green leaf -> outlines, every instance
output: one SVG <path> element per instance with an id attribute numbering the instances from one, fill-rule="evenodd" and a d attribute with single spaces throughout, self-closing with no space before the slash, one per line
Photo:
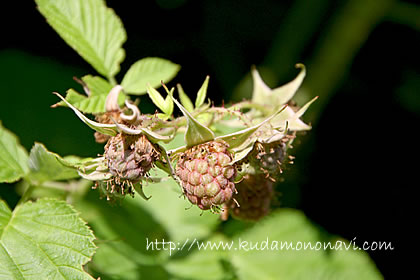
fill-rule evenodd
<path id="1" fill-rule="evenodd" d="M 65 99 L 71 104 L 79 110 L 84 113 L 89 113 L 94 114 L 107 112 L 105 106 L 106 102 L 107 94 L 97 95 L 92 95 L 88 97 L 84 96 L 77 92 L 73 89 L 69 89 Z M 118 97 L 118 102 L 120 105 L 124 104 L 125 96 L 123 93 L 120 93 Z M 59 103 L 59 105 L 65 105 L 64 101 Z"/>
<path id="2" fill-rule="evenodd" d="M 104 0 L 36 0 L 39 10 L 46 20 L 64 40 L 69 45 L 76 51 L 101 74 L 111 79 L 120 69 L 119 65 L 124 58 L 125 54 L 122 45 L 126 39 L 126 34 L 123 25 L 121 21 L 112 9 L 107 8 Z"/>
<path id="3" fill-rule="evenodd" d="M 198 108 L 204 103 L 207 94 L 207 90 L 210 76 L 206 76 L 206 78 L 198 92 L 197 95 L 195 103 L 195 107 Z"/>
<path id="4" fill-rule="evenodd" d="M 190 246 L 194 250 L 190 254 L 183 258 L 178 259 L 174 259 L 168 262 L 165 267 L 170 273 L 182 279 L 196 279 L 198 278 L 203 280 L 210 279 L 208 280 L 219 279 L 231 279 L 233 278 L 228 278 L 222 262 L 223 256 L 226 252 L 215 250 L 197 250 L 197 246 L 209 244 L 214 244 L 229 243 L 228 239 L 220 235 L 214 235 L 211 239 L 205 240 L 197 240 L 195 244 L 193 239 L 192 241 L 184 247 L 185 252 Z"/>
<path id="5" fill-rule="evenodd" d="M 141 95 L 146 93 L 148 87 L 147 86 L 149 83 L 154 89 L 160 86 L 162 81 L 166 83 L 173 79 L 176 75 L 180 69 L 179 65 L 165 59 L 154 57 L 147 57 L 149 58 L 144 58 L 138 61 L 132 65 L 125 75 L 121 84 L 123 87 L 125 92 L 131 94 Z"/>
<path id="6" fill-rule="evenodd" d="M 99 95 L 103 95 L 107 96 L 110 91 L 111 91 L 112 87 L 112 86 L 109 82 L 98 76 L 86 75 L 81 78 L 84 83 L 86 83 L 87 88 L 89 89 L 91 97 L 92 96 Z"/>
<path id="7" fill-rule="evenodd" d="M 135 199 L 126 197 L 121 205 L 112 205 L 104 199 L 99 200 L 97 191 L 90 191 L 83 200 L 76 201 L 75 206 L 81 213 L 82 217 L 87 221 L 94 231 L 98 240 L 98 249 L 92 261 L 88 264 L 89 270 L 95 270 L 102 279 L 156 279 L 150 276 L 146 277 L 146 271 L 142 268 L 147 265 L 157 264 L 160 251 L 147 249 L 147 237 L 149 240 L 166 238 L 164 239 L 168 241 L 168 236 L 160 224 L 146 211 L 136 201 L 144 200 L 136 195 Z"/>
<path id="8" fill-rule="evenodd" d="M 98 95 L 94 96 L 87 97 L 83 95 L 80 94 L 73 89 L 69 89 L 66 96 L 66 100 L 79 110 L 85 113 L 98 113 L 105 112 L 105 104 L 106 96 L 102 97 Z"/>
<path id="9" fill-rule="evenodd" d="M 152 197 L 147 201 L 136 195 L 134 199 L 127 197 L 121 205 L 110 205 L 106 200 L 98 200 L 98 193 L 94 191 L 89 192 L 86 198 L 76 203 L 76 207 L 92 227 L 97 238 L 102 241 L 98 245 L 98 249 L 92 261 L 88 265 L 89 271 L 93 270 L 103 279 L 174 279 L 174 277 L 165 276 L 158 276 L 163 273 L 161 263 L 167 271 L 175 276 L 183 276 L 189 272 L 182 272 L 183 268 L 188 267 L 188 263 L 206 266 L 205 259 L 212 261 L 217 261 L 208 250 L 199 255 L 193 254 L 183 262 L 174 262 L 169 258 L 169 251 L 153 250 L 147 247 L 148 242 L 165 240 L 183 244 L 188 238 L 191 243 L 195 237 L 199 240 L 207 237 L 215 230 L 220 223 L 219 216 L 208 212 L 203 213 L 196 207 L 192 207 L 189 201 L 181 196 L 181 192 L 176 182 L 170 179 L 159 183 L 148 183 L 143 186 L 145 194 Z M 208 271 L 212 271 L 218 274 L 206 277 L 202 279 L 218 279 L 221 270 L 216 267 L 220 264 L 208 264 Z M 150 176 L 157 177 L 167 176 L 163 171 L 153 170 Z M 178 252 L 172 251 L 172 256 Z M 195 261 L 194 256 L 200 257 Z M 220 253 L 215 251 L 216 257 Z"/>
<path id="10" fill-rule="evenodd" d="M 255 279 L 349 279 L 383 279 L 374 264 L 369 258 L 368 254 L 355 247 L 347 241 L 340 240 L 336 237 L 328 235 L 316 227 L 299 211 L 284 209 L 280 209 L 250 229 L 233 237 L 238 248 L 240 242 L 247 242 L 248 247 L 243 243 L 241 249 L 230 251 L 232 263 L 237 269 L 237 273 L 240 280 Z M 297 250 L 281 248 L 281 242 L 293 242 L 295 248 L 299 248 L 299 241 L 303 249 L 303 244 L 311 241 L 315 249 L 316 242 L 321 242 L 322 249 L 318 250 L 301 249 Z M 337 240 L 348 246 L 348 250 L 342 245 L 342 250 L 323 250 L 323 242 L 330 242 L 334 247 Z M 254 250 L 249 248 L 254 245 Z"/>
<path id="11" fill-rule="evenodd" d="M 112 85 L 105 80 L 98 76 L 85 75 L 87 76 L 82 77 L 82 81 L 86 84 L 89 96 L 82 95 L 73 89 L 72 88 L 68 90 L 65 99 L 77 109 L 84 113 L 89 113 L 93 114 L 102 113 L 106 112 L 106 102 L 108 95 L 112 89 Z M 118 97 L 118 104 L 123 107 L 126 96 L 122 92 L 119 92 Z M 62 101 L 53 106 L 67 106 L 65 102 Z"/>
<path id="12" fill-rule="evenodd" d="M 77 170 L 73 168 L 66 166 L 62 164 L 65 160 L 58 155 L 47 150 L 45 146 L 39 143 L 35 143 L 35 144 L 31 150 L 29 158 L 29 167 L 30 169 L 29 178 L 37 183 L 41 183 L 47 181 L 66 180 L 80 177 L 79 176 Z"/>
<path id="13" fill-rule="evenodd" d="M 194 106 L 191 100 L 188 96 L 184 91 L 181 85 L 179 84 L 177 84 L 177 88 L 178 90 L 179 96 L 181 103 L 186 109 L 187 111 L 191 112 L 194 110 Z"/>
<path id="14" fill-rule="evenodd" d="M 85 272 L 82 266 L 88 262 L 95 252 L 94 237 L 93 233 L 72 207 L 65 202 L 52 199 L 41 199 L 36 202 L 28 202 L 15 208 L 13 214 L 4 201 L 0 201 L 0 274 L 2 279 L 94 279 Z"/>
<path id="15" fill-rule="evenodd" d="M 189 147 L 213 140 L 215 137 L 214 133 L 208 128 L 199 123 L 176 99 L 174 99 L 171 94 L 171 97 L 175 103 L 179 108 L 187 120 L 187 128 L 184 137 L 186 146 Z"/>
<path id="16" fill-rule="evenodd" d="M 3 127 L 0 121 L 0 182 L 7 182 L 9 183 L 14 182 L 26 175 L 29 170 L 27 162 L 28 160 L 28 156 L 26 151 L 20 144 L 17 137 L 11 132 Z"/>
<path id="17" fill-rule="evenodd" d="M 161 111 L 165 113 L 166 116 L 170 116 L 173 112 L 173 108 L 174 108 L 173 102 L 170 96 L 173 93 L 168 94 L 166 98 L 164 99 L 159 92 L 155 89 L 149 84 L 147 86 L 147 92 L 149 96 L 153 102 Z M 170 91 L 173 92 L 173 91 L 174 90 Z"/>

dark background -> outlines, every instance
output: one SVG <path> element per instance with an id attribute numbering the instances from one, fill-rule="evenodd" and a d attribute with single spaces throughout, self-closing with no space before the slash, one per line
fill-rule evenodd
<path id="1" fill-rule="evenodd" d="M 409 244 L 415 242 L 411 226 L 419 220 L 408 220 L 414 204 L 414 188 L 420 186 L 417 179 L 420 108 L 420 7 L 412 1 L 366 1 L 362 0 L 340 1 L 313 0 L 280 1 L 270 0 L 216 1 L 169 0 L 149 1 L 123 1 L 107 0 L 107 4 L 121 17 L 128 34 L 128 40 L 124 45 L 126 56 L 117 79 L 121 81 L 123 74 L 135 60 L 148 56 L 159 56 L 181 64 L 182 69 L 171 85 L 180 82 L 191 97 L 197 91 L 206 75 L 211 75 L 209 97 L 217 103 L 239 100 L 251 94 L 249 75 L 250 66 L 256 64 L 271 87 L 279 86 L 297 75 L 294 64 L 300 62 L 307 66 L 307 77 L 296 101 L 301 104 L 315 96 L 321 96 L 303 118 L 313 124 L 313 130 L 300 137 L 292 152 L 296 157 L 295 164 L 288 168 L 284 183 L 279 185 L 282 206 L 302 209 L 312 220 L 330 232 L 351 240 L 356 237 L 356 243 L 360 246 L 366 241 L 392 241 L 393 251 L 368 251 L 385 278 L 399 275 L 407 269 L 402 266 Z M 29 150 L 35 141 L 43 142 L 49 150 L 65 155 L 93 156 L 102 152 L 102 146 L 94 143 L 90 129 L 78 122 L 69 110 L 48 108 L 58 100 L 50 92 L 55 91 L 63 93 L 70 87 L 79 87 L 71 78 L 95 72 L 82 58 L 62 41 L 35 8 L 35 3 L 30 1 L 9 1 L 1 7 L 2 40 L 0 54 L 0 118 L 4 126 L 18 135 L 22 144 Z M 1 185 L 0 194 L 12 205 L 19 199 L 11 185 Z M 143 112 L 150 112 L 154 110 L 147 98 L 142 98 L 140 107 Z"/>

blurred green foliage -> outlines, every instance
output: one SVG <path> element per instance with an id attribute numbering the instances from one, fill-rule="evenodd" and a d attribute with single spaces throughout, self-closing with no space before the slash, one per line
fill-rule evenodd
<path id="1" fill-rule="evenodd" d="M 303 119 L 314 123 L 314 131 L 296 141 L 296 165 L 286 169 L 285 182 L 279 185 L 281 206 L 311 209 L 318 207 L 326 210 L 319 215 L 332 215 L 329 224 L 323 225 L 330 231 L 346 230 L 347 237 L 358 233 L 351 221 L 337 221 L 332 213 L 339 204 L 354 206 L 345 202 L 359 198 L 385 200 L 379 207 L 387 207 L 396 201 L 392 192 L 387 196 L 365 193 L 356 192 L 376 187 L 371 184 L 335 192 L 323 185 L 316 185 L 319 194 L 338 201 L 311 202 L 310 206 L 305 205 L 305 186 L 311 179 L 311 168 L 318 164 L 313 157 L 325 140 L 333 142 L 335 125 L 326 126 L 324 115 L 337 117 L 336 104 L 355 106 L 365 102 L 370 110 L 365 109 L 363 116 L 347 122 L 352 130 L 365 120 L 369 125 L 379 123 L 372 115 L 389 113 L 398 118 L 393 122 L 377 117 L 382 121 L 410 128 L 407 118 L 419 119 L 420 109 L 419 97 L 420 63 L 417 52 L 407 51 L 408 58 L 404 57 L 404 47 L 410 47 L 410 41 L 399 42 L 398 32 L 402 29 L 412 40 L 414 48 L 419 45 L 419 6 L 408 1 L 380 0 L 352 0 L 340 1 L 318 0 L 274 1 L 245 1 L 241 4 L 229 1 L 203 1 L 199 4 L 188 1 L 152 1 L 142 8 L 148 11 L 148 16 L 140 8 L 110 0 L 107 4 L 114 8 L 126 24 L 129 40 L 125 46 L 129 55 L 122 67 L 126 69 L 140 56 L 158 56 L 172 58 L 183 67 L 176 81 L 182 83 L 186 92 L 193 92 L 200 86 L 205 75 L 212 74 L 209 90 L 210 97 L 217 102 L 236 100 L 250 96 L 252 87 L 249 66 L 255 62 L 268 84 L 273 87 L 291 79 L 296 73 L 294 63 L 302 62 L 307 65 L 308 75 L 301 92 L 297 94 L 299 105 L 316 95 L 321 96 Z M 70 110 L 64 108 L 52 109 L 48 107 L 58 101 L 50 92 L 55 91 L 63 93 L 70 87 L 83 91 L 72 79 L 93 72 L 71 49 L 64 45 L 36 13 L 34 6 L 29 5 L 27 15 L 37 28 L 42 25 L 43 31 L 12 29 L 11 39 L 0 52 L 0 93 L 0 118 L 5 126 L 16 134 L 25 148 L 29 151 L 35 141 L 43 143 L 52 151 L 62 155 L 94 156 L 103 152 L 103 146 L 95 143 L 92 131 L 78 121 Z M 154 196 L 150 202 L 127 199 L 122 207 L 109 205 L 104 201 L 99 201 L 97 193 L 85 185 L 87 197 L 75 204 L 97 234 L 99 250 L 88 270 L 109 279 L 149 279 L 165 279 L 185 267 L 193 266 L 200 258 L 189 258 L 165 267 L 159 258 L 150 252 L 145 252 L 144 237 L 180 240 L 192 232 L 204 239 L 211 230 L 230 237 L 239 231 L 252 232 L 256 230 L 249 225 L 234 221 L 217 226 L 213 216 L 206 214 L 202 218 L 194 210 L 184 211 L 184 202 L 179 198 L 177 211 L 172 211 L 172 199 L 177 199 L 177 194 L 168 189 L 151 190 Z M 0 195 L 13 208 L 19 198 L 13 186 L 1 184 Z M 243 266 L 241 256 L 231 262 L 213 261 L 209 269 L 216 274 L 233 266 Z M 378 266 L 385 276 L 392 275 L 392 266 L 386 266 L 389 259 L 375 255 Z M 361 210 L 349 209 L 347 218 L 357 214 L 359 218 L 371 210 L 367 205 Z M 370 42 L 373 32 L 384 32 L 389 41 Z M 371 164 L 357 168 L 370 168 L 378 162 L 375 148 L 369 148 Z M 140 107 L 143 112 L 154 112 L 150 102 L 142 97 Z M 299 218 L 286 211 L 281 218 L 288 225 Z M 322 183 L 327 181 L 330 166 L 323 166 Z M 47 195 L 64 197 L 63 192 L 43 191 L 42 196 Z M 382 50 L 384 54 L 380 57 L 382 64 L 369 55 Z M 381 148 L 384 137 L 367 141 Z M 162 21 L 153 28 L 145 24 L 157 18 Z M 390 103 L 393 107 L 381 110 L 373 105 L 386 105 Z M 360 183 L 364 177 L 351 173 L 355 180 Z M 367 57 L 359 54 L 362 48 L 369 49 Z M 319 227 L 310 225 L 311 232 L 317 235 Z M 343 178 L 334 177 L 337 190 Z M 331 153 L 347 148 L 336 145 Z M 336 259 L 338 267 L 342 264 L 340 256 L 331 256 Z M 349 225 L 338 229 L 333 226 L 337 223 Z M 377 130 L 393 129 L 387 125 L 380 126 Z M 165 207 L 157 206 L 158 200 L 165 201 Z M 387 225 L 379 228 L 377 235 L 387 229 Z M 378 77 L 379 73 L 390 72 L 389 76 Z M 386 159 L 391 162 L 399 160 L 396 156 Z M 195 279 L 190 275 L 182 275 L 183 279 Z M 331 164 L 346 166 L 340 160 Z M 344 198 L 350 193 L 356 193 L 354 197 Z M 400 44 L 401 48 L 386 48 Z M 343 146 L 353 144 L 349 139 Z M 359 227 L 368 226 L 370 221 L 366 222 Z M 195 226 L 186 230 L 186 224 Z M 377 89 L 368 83 L 381 86 Z M 341 139 L 350 138 L 346 133 Z M 350 257 L 343 262 L 351 263 Z M 349 280 L 355 276 L 350 273 Z"/>

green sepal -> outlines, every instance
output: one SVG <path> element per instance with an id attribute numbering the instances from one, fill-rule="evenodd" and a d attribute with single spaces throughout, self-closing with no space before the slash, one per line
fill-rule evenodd
<path id="1" fill-rule="evenodd" d="M 215 136 L 213 132 L 208 128 L 199 123 L 188 111 L 188 110 L 183 107 L 172 95 L 170 95 L 173 100 L 178 107 L 181 111 L 187 120 L 187 128 L 184 136 L 184 140 L 188 148 L 199 144 L 214 140 Z"/>
<path id="2" fill-rule="evenodd" d="M 66 100 L 60 94 L 56 92 L 52 92 L 65 102 L 67 106 L 71 108 L 78 117 L 87 125 L 91 128 L 100 133 L 108 135 L 113 136 L 117 135 L 118 131 L 116 125 L 108 124 L 102 124 L 91 120 L 85 116 L 76 108 L 72 105 Z"/>
<path id="3" fill-rule="evenodd" d="M 256 125 L 252 127 L 248 128 L 229 134 L 217 137 L 216 136 L 216 140 L 220 140 L 219 139 L 224 141 L 228 144 L 230 149 L 233 149 L 240 146 L 250 140 L 251 135 L 255 133 L 262 126 L 270 121 L 276 116 L 286 109 L 287 106 L 284 106 L 271 116 L 267 118 L 263 121 Z"/>
<path id="4" fill-rule="evenodd" d="M 95 171 L 88 173 L 84 173 L 80 171 L 79 170 L 79 175 L 83 178 L 87 180 L 94 181 L 99 181 L 108 180 L 112 178 L 112 174 L 110 173 L 103 172 L 99 171 Z"/>
<path id="5" fill-rule="evenodd" d="M 145 134 L 151 142 L 155 143 L 162 142 L 167 143 L 171 141 L 173 139 L 174 135 L 167 136 L 161 135 L 150 130 L 145 128 L 140 128 L 140 129 L 144 135 Z"/>
<path id="6" fill-rule="evenodd" d="M 253 134 L 260 129 L 265 125 L 269 125 L 273 118 L 274 118 L 282 112 L 288 107 L 285 105 L 275 113 L 258 124 L 252 127 L 248 128 L 235 132 L 225 135 L 219 136 L 214 138 L 214 140 L 221 140 L 225 142 L 229 145 L 229 149 L 235 152 L 235 158 L 232 164 L 236 162 L 245 157 L 251 151 L 252 145 L 256 142 L 258 138 Z M 168 153 L 171 156 L 185 151 L 189 147 L 188 145 L 182 146 L 175 149 L 169 150 Z M 239 157 L 236 157 L 237 152 Z M 176 100 L 173 101 L 177 104 Z"/>
<path id="7" fill-rule="evenodd" d="M 195 103 L 195 108 L 199 108 L 204 102 L 207 95 L 207 90 L 210 76 L 206 76 L 205 80 L 202 85 L 197 94 L 197 95 Z"/>
<path id="8" fill-rule="evenodd" d="M 92 181 L 99 181 L 111 179 L 112 175 L 109 171 L 105 157 L 91 158 L 82 158 L 84 159 L 66 157 L 66 158 L 57 157 L 57 159 L 61 164 L 70 168 L 77 170 L 79 176 L 85 179 Z"/>
<path id="9" fill-rule="evenodd" d="M 134 188 L 137 193 L 144 199 L 147 201 L 148 200 L 152 197 L 151 196 L 147 197 L 144 192 L 143 189 L 143 187 L 141 183 L 136 183 L 135 185 L 134 183 Z"/>
<path id="10" fill-rule="evenodd" d="M 181 85 L 179 84 L 177 84 L 177 87 L 179 96 L 181 103 L 186 109 L 187 111 L 192 112 L 193 112 L 194 108 L 194 106 L 191 100 L 188 96 L 184 91 Z"/>
<path id="11" fill-rule="evenodd" d="M 253 146 L 254 146 L 255 141 L 256 140 L 252 141 L 244 148 L 236 152 L 235 150 L 234 155 L 234 157 L 231 163 L 229 164 L 231 165 L 235 164 L 235 163 L 240 161 L 247 157 L 248 154 L 253 150 Z"/>
<path id="12" fill-rule="evenodd" d="M 311 104 L 319 98 L 317 95 L 316 97 L 315 97 L 304 105 L 304 106 L 299 109 L 294 116 L 294 118 L 298 119 L 299 118 L 304 114 Z"/>
<path id="13" fill-rule="evenodd" d="M 165 147 L 157 143 L 156 145 L 158 146 L 161 152 L 161 158 L 160 160 L 155 162 L 156 167 L 157 167 L 168 174 L 169 175 L 173 178 L 176 179 L 175 172 L 172 166 L 171 160 Z"/>
<path id="14" fill-rule="evenodd" d="M 206 126 L 210 127 L 213 122 L 215 115 L 216 114 L 211 113 L 203 112 L 205 113 L 201 113 L 195 117 L 201 124 L 207 125 Z M 204 106 L 200 107 L 203 108 Z"/>
<path id="15" fill-rule="evenodd" d="M 311 126 L 308 125 L 303 122 L 300 118 L 306 111 L 313 102 L 317 100 L 318 97 L 314 98 L 308 102 L 301 108 L 296 112 L 294 112 L 292 108 L 289 107 L 279 114 L 270 122 L 274 128 L 279 129 L 285 129 L 287 123 L 287 125 L 289 130 L 294 131 L 310 130 Z"/>
<path id="16" fill-rule="evenodd" d="M 182 152 L 186 151 L 187 147 L 188 146 L 183 145 L 185 146 L 180 146 L 180 147 L 169 150 L 168 153 L 171 157 L 172 156 Z"/>
<path id="17" fill-rule="evenodd" d="M 109 171 L 106 159 L 103 157 L 98 157 L 100 158 L 91 159 L 87 159 L 73 164 L 72 166 L 78 170 L 78 173 L 82 178 L 93 181 L 100 181 L 107 180 L 112 178 L 112 174 Z"/>
<path id="18" fill-rule="evenodd" d="M 149 84 L 147 84 L 147 92 L 149 96 L 155 105 L 163 112 L 168 116 L 172 115 L 174 107 L 174 105 L 172 99 L 170 98 L 170 94 L 164 99 L 159 92 L 155 89 Z M 173 92 L 173 90 L 170 91 Z"/>
<path id="19" fill-rule="evenodd" d="M 80 158 L 73 156 L 67 156 L 63 158 L 57 156 L 57 160 L 63 165 L 68 167 L 73 168 L 79 171 L 79 170 L 84 172 L 91 171 L 97 169 L 98 163 L 105 158 L 102 157 L 98 158 Z"/>
<path id="20" fill-rule="evenodd" d="M 158 119 L 166 121 L 167 120 L 171 117 L 163 113 L 158 113 L 154 115 L 158 118 Z"/>
<path id="21" fill-rule="evenodd" d="M 306 70 L 304 64 L 296 64 L 296 67 L 301 69 L 300 72 L 295 79 L 288 83 L 280 87 L 274 89 L 270 89 L 264 82 L 254 66 L 252 70 L 253 84 L 254 82 L 253 90 L 252 101 L 258 104 L 274 106 L 277 107 L 286 104 L 294 95 L 302 83 L 304 78 L 306 74 Z"/>

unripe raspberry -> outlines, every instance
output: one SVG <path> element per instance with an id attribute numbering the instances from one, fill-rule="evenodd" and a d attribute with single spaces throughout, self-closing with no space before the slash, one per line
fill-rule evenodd
<path id="1" fill-rule="evenodd" d="M 263 143 L 258 141 L 254 144 L 254 148 L 248 155 L 245 161 L 249 163 L 253 168 L 253 173 L 258 174 L 263 174 L 267 176 L 273 180 L 279 179 L 282 172 L 282 167 L 284 164 L 287 153 L 287 143 L 294 137 L 290 136 L 286 136 L 279 140 L 268 143 Z"/>
<path id="2" fill-rule="evenodd" d="M 273 188 L 274 183 L 261 174 L 254 175 L 248 174 L 243 179 L 241 182 L 236 184 L 237 192 L 230 201 L 226 205 L 228 210 L 229 209 L 232 216 L 238 219 L 249 221 L 256 221 L 267 215 L 269 212 L 274 193 Z"/>
<path id="3" fill-rule="evenodd" d="M 230 164 L 233 158 L 232 154 L 228 150 L 228 145 L 220 141 L 211 141 L 197 145 L 189 149 L 180 155 L 176 167 L 176 174 L 179 178 L 185 194 L 191 203 L 196 204 L 200 209 L 205 210 L 217 207 L 230 200 L 235 190 L 234 180 L 236 176 L 236 168 Z"/>
<path id="4" fill-rule="evenodd" d="M 258 142 L 259 147 L 257 151 L 256 157 L 259 162 L 262 169 L 267 170 L 271 174 L 275 174 L 273 173 L 279 172 L 279 168 L 283 162 L 286 155 L 286 146 L 284 142 L 280 141 L 275 141 L 277 142 L 262 144 Z"/>
<path id="5" fill-rule="evenodd" d="M 153 167 L 155 162 L 160 158 L 160 150 L 152 144 L 145 135 L 139 135 L 135 136 L 131 135 L 125 135 L 120 133 L 117 136 L 111 137 L 105 147 L 105 152 L 104 156 L 107 162 L 109 171 L 112 175 L 112 178 L 101 185 L 107 189 L 110 193 L 119 192 L 122 196 L 127 194 L 134 195 L 134 189 L 133 185 L 139 182 L 143 179 L 148 176 L 149 170 Z"/>

